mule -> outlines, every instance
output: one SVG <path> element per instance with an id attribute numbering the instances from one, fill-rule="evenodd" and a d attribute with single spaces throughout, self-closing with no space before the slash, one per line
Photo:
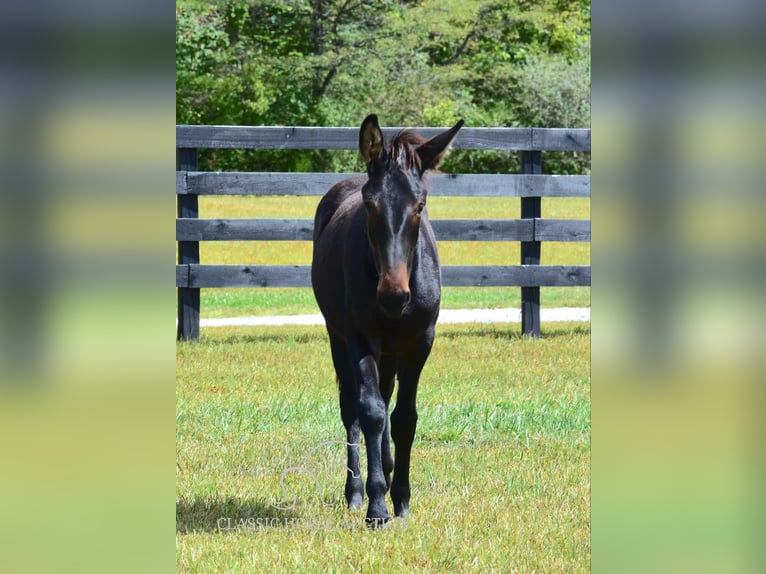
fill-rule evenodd
<path id="1" fill-rule="evenodd" d="M 368 115 L 359 131 L 359 149 L 368 174 L 337 182 L 322 198 L 315 214 L 311 276 L 314 295 L 325 320 L 339 391 L 341 417 L 347 433 L 347 473 L 344 493 L 349 508 L 361 507 L 363 496 L 359 451 L 361 430 L 365 439 L 367 462 L 366 492 L 368 497 L 367 524 L 374 527 L 390 522 L 385 496 L 389 488 L 395 515 L 399 518 L 410 512 L 410 455 L 417 422 L 416 395 L 419 378 L 432 347 L 441 298 L 441 280 L 437 244 L 426 212 L 427 184 L 423 174 L 438 167 L 464 121 L 428 140 L 409 130 L 402 131 L 387 144 L 375 115 Z M 394 441 L 396 459 L 392 457 L 389 436 L 389 405 L 397 378 L 399 382 L 395 407 L 390 417 L 390 436 Z"/>

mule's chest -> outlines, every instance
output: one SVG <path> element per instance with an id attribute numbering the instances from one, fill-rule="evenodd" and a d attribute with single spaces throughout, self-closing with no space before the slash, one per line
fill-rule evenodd
<path id="1" fill-rule="evenodd" d="M 400 354 L 412 349 L 423 336 L 433 325 L 433 314 L 425 314 L 405 315 L 396 320 L 381 318 L 374 333 L 369 334 L 380 342 L 381 351 L 385 354 Z"/>

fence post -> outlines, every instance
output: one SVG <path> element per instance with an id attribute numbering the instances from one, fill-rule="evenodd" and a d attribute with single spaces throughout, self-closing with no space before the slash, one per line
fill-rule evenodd
<path id="1" fill-rule="evenodd" d="M 200 289 L 180 287 L 178 291 L 178 305 L 177 340 L 199 340 L 200 309 Z M 200 264 L 199 242 L 193 241 L 178 241 L 178 264 Z M 177 217 L 182 218 L 198 218 L 198 196 L 194 194 L 177 195 Z M 197 150 L 189 148 L 177 149 L 177 171 L 197 171 Z"/>
<path id="2" fill-rule="evenodd" d="M 540 337 L 540 286 L 527 287 L 521 286 L 522 334 L 536 338 Z M 521 168 L 522 174 L 537 175 L 542 173 L 542 151 L 522 151 L 521 156 Z M 537 241 L 521 242 L 521 265 L 540 265 L 541 243 Z M 521 219 L 541 218 L 541 197 L 521 197 Z"/>

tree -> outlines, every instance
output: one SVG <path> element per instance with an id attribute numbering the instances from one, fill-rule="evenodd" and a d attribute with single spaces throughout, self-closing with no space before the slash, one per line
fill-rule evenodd
<path id="1" fill-rule="evenodd" d="M 515 126 L 575 122 L 580 126 L 589 124 L 589 85 L 572 81 L 588 77 L 590 4 L 582 0 L 519 0 L 514 2 L 477 0 L 406 1 L 382 0 L 290 0 L 286 2 L 247 0 L 216 0 L 212 2 L 179 1 L 177 9 L 177 118 L 179 122 L 254 125 L 355 125 L 370 112 L 377 112 L 386 124 L 446 126 L 463 117 L 469 126 Z M 358 169 L 356 154 L 331 152 L 218 152 L 209 152 L 202 159 L 208 166 L 241 169 L 341 170 Z M 463 155 L 455 153 L 450 161 L 459 169 L 502 171 L 516 168 L 514 156 L 500 153 Z M 582 169 L 583 165 L 561 165 L 557 169 Z"/>

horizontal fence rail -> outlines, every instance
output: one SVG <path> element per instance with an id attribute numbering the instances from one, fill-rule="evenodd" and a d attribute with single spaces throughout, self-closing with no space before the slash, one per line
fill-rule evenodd
<path id="1" fill-rule="evenodd" d="M 430 220 L 438 241 L 542 241 L 585 242 L 590 241 L 590 220 L 535 219 L 505 219 L 483 220 L 475 219 L 453 220 Z M 207 219 L 177 218 L 176 223 L 176 241 L 311 241 L 313 237 L 313 220 L 305 219 Z"/>
<path id="2" fill-rule="evenodd" d="M 313 219 L 199 219 L 198 196 L 233 195 L 322 196 L 334 183 L 363 173 L 197 172 L 197 149 L 297 149 L 356 150 L 358 145 L 358 128 L 205 126 L 178 125 L 176 129 L 177 164 L 176 191 L 178 206 L 176 229 L 179 256 L 176 268 L 176 285 L 178 289 L 178 339 L 194 340 L 199 337 L 200 288 L 307 287 L 311 285 L 309 265 L 228 265 L 200 264 L 199 241 L 312 241 Z M 546 241 L 589 242 L 591 237 L 590 220 L 549 219 L 542 217 L 540 201 L 544 197 L 590 197 L 590 175 L 542 175 L 542 151 L 590 152 L 591 133 L 587 129 L 511 128 L 462 128 L 453 144 L 454 149 L 521 151 L 522 174 L 429 174 L 434 196 L 473 197 L 519 197 L 521 201 L 521 219 L 431 219 L 438 241 L 515 241 L 521 244 L 521 265 L 441 266 L 444 286 L 481 287 L 521 286 L 522 302 L 522 333 L 536 337 L 540 335 L 539 288 L 555 286 L 590 286 L 592 269 L 587 265 L 540 266 L 541 243 Z M 440 133 L 443 128 L 416 128 L 425 138 Z M 388 138 L 403 128 L 383 128 Z"/>
<path id="3" fill-rule="evenodd" d="M 443 286 L 477 287 L 534 286 L 583 286 L 590 285 L 590 266 L 559 266 L 519 265 L 517 266 L 441 266 Z M 237 288 L 268 287 L 311 287 L 310 265 L 203 265 L 189 264 L 176 266 L 176 286 L 191 288 L 214 288 L 233 287 Z"/>
<path id="4" fill-rule="evenodd" d="M 295 173 L 273 172 L 268 173 L 230 172 L 213 173 L 207 172 L 178 172 L 176 179 L 176 194 L 182 195 L 323 195 L 332 185 L 346 178 L 362 175 L 357 173 L 336 174 L 326 173 Z M 427 176 L 433 185 L 431 195 L 436 196 L 528 197 L 590 197 L 590 176 L 520 175 L 492 174 L 434 174 Z"/>
<path id="5" fill-rule="evenodd" d="M 176 130 L 176 148 L 258 149 L 291 149 L 358 150 L 359 128 L 343 127 L 262 127 L 240 126 L 205 126 L 177 125 Z M 520 128 L 469 128 L 463 127 L 452 145 L 453 149 L 528 151 L 590 151 L 591 139 L 590 129 Z M 445 128 L 416 128 L 421 135 L 428 138 L 442 132 Z M 405 128 L 390 127 L 381 129 L 386 137 L 390 138 Z"/>

